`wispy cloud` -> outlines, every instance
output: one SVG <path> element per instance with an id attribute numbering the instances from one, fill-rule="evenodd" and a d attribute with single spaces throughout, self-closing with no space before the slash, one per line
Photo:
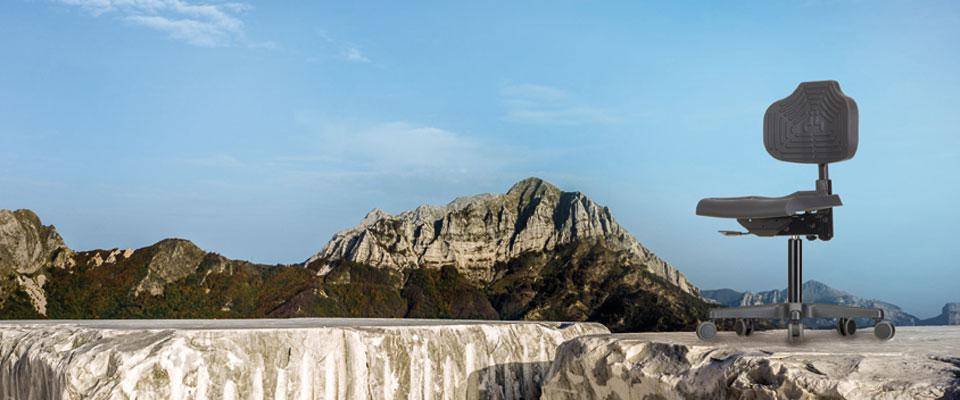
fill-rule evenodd
<path id="1" fill-rule="evenodd" d="M 495 180 L 507 176 L 511 179 L 528 174 L 529 166 L 545 163 L 543 152 L 493 140 L 487 135 L 482 136 L 434 126 L 404 121 L 383 122 L 363 121 L 346 121 L 321 115 L 306 115 L 297 117 L 307 133 L 298 145 L 299 151 L 275 156 L 265 162 L 260 170 L 269 172 L 275 182 L 284 186 L 313 193 L 318 190 L 332 192 L 351 190 L 366 193 L 394 190 L 408 194 L 427 193 L 426 188 L 438 186 L 447 187 Z"/>
<path id="2" fill-rule="evenodd" d="M 165 33 L 171 38 L 196 46 L 210 47 L 240 44 L 244 43 L 244 24 L 239 15 L 252 7 L 241 3 L 226 3 L 205 4 L 195 3 L 185 0 L 59 0 L 60 3 L 81 8 L 95 16 L 112 15 L 126 22 Z"/>
<path id="3" fill-rule="evenodd" d="M 353 47 L 348 47 L 342 54 L 342 58 L 347 61 L 367 63 L 371 60 L 365 56 L 359 48 Z"/>
<path id="4" fill-rule="evenodd" d="M 344 61 L 360 63 L 371 63 L 370 59 L 362 50 L 359 46 L 351 42 L 337 39 L 330 35 L 325 31 L 317 29 L 316 34 L 321 38 L 321 45 L 327 53 L 334 54 L 337 59 Z M 308 61 L 315 61 L 316 57 L 312 57 Z"/>
<path id="5" fill-rule="evenodd" d="M 184 165 L 208 168 L 241 168 L 247 165 L 232 155 L 219 153 L 217 154 L 211 154 L 198 157 L 191 157 L 179 159 Z"/>
<path id="6" fill-rule="evenodd" d="M 399 121 L 386 123 L 325 123 L 317 129 L 315 147 L 310 153 L 284 158 L 285 162 L 302 162 L 343 166 L 349 165 L 353 169 L 376 174 L 436 173 L 445 174 L 473 173 L 491 167 L 499 167 L 509 160 L 509 155 L 476 138 L 441 128 Z"/>
<path id="7" fill-rule="evenodd" d="M 292 141 L 298 151 L 272 154 L 265 157 L 241 157 L 221 152 L 170 158 L 171 163 L 187 168 L 200 168 L 210 174 L 239 173 L 260 176 L 269 181 L 300 188 L 321 188 L 330 189 L 349 184 L 355 187 L 373 188 L 402 181 L 445 183 L 490 179 L 498 174 L 522 175 L 529 163 L 540 163 L 545 155 L 541 152 L 522 148 L 438 127 L 402 121 L 387 122 L 345 121 L 323 117 L 307 116 L 298 119 L 308 131 Z"/>
<path id="8" fill-rule="evenodd" d="M 563 89 L 543 85 L 527 84 L 517 84 L 503 87 L 499 93 L 506 109 L 506 120 L 524 123 L 554 125 L 604 124 L 615 122 L 620 119 L 618 115 L 610 110 L 585 104 Z"/>

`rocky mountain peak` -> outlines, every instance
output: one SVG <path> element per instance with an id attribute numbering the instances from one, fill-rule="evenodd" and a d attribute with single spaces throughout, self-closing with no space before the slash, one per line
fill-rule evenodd
<path id="1" fill-rule="evenodd" d="M 0 273 L 34 274 L 52 261 L 56 252 L 67 247 L 53 225 L 43 225 L 39 218 L 33 211 L 24 209 L 14 211 L 6 210 L 0 210 Z"/>
<path id="2" fill-rule="evenodd" d="M 507 191 L 506 195 L 512 197 L 517 197 L 529 199 L 531 198 L 554 195 L 555 196 L 560 194 L 561 190 L 552 184 L 536 177 L 528 177 L 516 183 Z"/>
<path id="3" fill-rule="evenodd" d="M 39 217 L 32 210 L 20 209 L 15 211 L 7 210 L 0 210 L 0 307 L 15 290 L 20 289 L 26 293 L 34 307 L 41 315 L 46 313 L 46 298 L 42 289 L 48 279 L 43 273 L 44 268 L 55 265 L 62 266 L 68 263 L 71 252 L 53 225 L 43 225 Z"/>
<path id="4" fill-rule="evenodd" d="M 368 226 L 374 223 L 379 220 L 389 217 L 389 214 L 385 212 L 379 208 L 375 208 L 368 212 L 361 222 L 359 226 Z"/>
<path id="5" fill-rule="evenodd" d="M 206 252 L 188 240 L 173 238 L 162 240 L 149 247 L 152 255 L 147 265 L 147 274 L 136 287 L 134 292 L 137 296 L 144 291 L 156 296 L 162 294 L 165 285 L 185 277 L 195 272 L 206 254 Z"/>
<path id="6" fill-rule="evenodd" d="M 495 266 L 530 252 L 548 252 L 558 247 L 587 239 L 605 241 L 613 248 L 628 254 L 628 262 L 639 265 L 688 292 L 695 293 L 696 289 L 683 275 L 650 252 L 615 221 L 609 209 L 599 205 L 579 192 L 565 192 L 540 178 L 528 178 L 516 183 L 505 194 L 483 194 L 458 198 L 444 206 L 423 205 L 413 210 L 391 215 L 378 210 L 371 211 L 357 226 L 337 233 L 321 251 L 306 261 L 305 265 L 324 274 L 337 262 L 343 260 L 398 270 L 422 267 L 433 268 L 450 265 L 474 282 L 489 282 L 495 278 Z"/>

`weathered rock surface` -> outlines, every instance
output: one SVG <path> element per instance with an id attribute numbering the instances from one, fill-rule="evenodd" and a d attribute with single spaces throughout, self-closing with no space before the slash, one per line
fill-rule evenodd
<path id="1" fill-rule="evenodd" d="M 307 261 L 306 265 L 324 273 L 329 270 L 332 263 L 341 260 L 401 270 L 418 267 L 436 267 L 452 264 L 472 281 L 489 284 L 496 277 L 495 265 L 505 263 L 532 252 L 549 252 L 558 247 L 589 239 L 602 239 L 612 248 L 625 251 L 630 257 L 629 263 L 637 265 L 690 293 L 698 291 L 681 273 L 648 250 L 615 221 L 609 208 L 598 205 L 580 192 L 563 192 L 553 185 L 537 178 L 528 178 L 517 183 L 504 194 L 484 194 L 456 199 L 445 206 L 421 206 L 412 211 L 391 215 L 377 209 L 370 212 L 359 225 L 336 234 L 321 251 Z"/>
<path id="2" fill-rule="evenodd" d="M 946 303 L 942 309 L 942 313 L 938 316 L 920 321 L 920 325 L 960 325 L 960 303 Z"/>
<path id="3" fill-rule="evenodd" d="M 165 239 L 153 245 L 154 253 L 147 264 L 147 273 L 133 293 L 139 294 L 145 291 L 155 296 L 162 294 L 165 285 L 187 277 L 195 272 L 207 253 L 189 241 L 180 239 Z M 107 259 L 115 259 L 115 255 L 112 251 Z"/>
<path id="4" fill-rule="evenodd" d="M 285 320 L 168 320 L 0 322 L 0 397 L 27 400 L 76 399 L 320 399 L 537 399 L 541 383 L 560 343 L 585 334 L 609 333 L 602 325 L 589 323 L 536 323 L 473 321 L 407 320 L 289 319 Z"/>
<path id="5" fill-rule="evenodd" d="M 810 303 L 820 303 L 846 305 L 869 308 L 879 308 L 884 310 L 885 318 L 891 320 L 896 326 L 910 326 L 919 325 L 920 319 L 904 311 L 898 306 L 884 301 L 862 298 L 841 290 L 833 288 L 816 280 L 809 280 L 803 284 L 803 301 Z M 729 289 L 720 289 L 718 290 L 702 290 L 701 293 L 704 298 L 710 299 L 727 306 L 746 306 L 779 303 L 787 302 L 787 290 L 773 290 L 754 293 L 749 291 L 741 292 Z M 813 319 L 805 322 L 808 326 L 827 328 L 834 327 L 835 319 Z M 872 321 L 864 320 L 858 320 L 858 326 L 872 326 Z"/>
<path id="6" fill-rule="evenodd" d="M 718 398 L 763 399 L 928 399 L 960 397 L 960 327 L 905 327 L 897 330 L 896 337 L 887 342 L 878 341 L 867 328 L 850 338 L 844 338 L 831 331 L 808 331 L 802 345 L 787 345 L 783 330 L 759 332 L 748 338 L 737 337 L 733 332 L 722 332 L 711 342 L 701 342 L 691 333 L 657 333 L 598 335 L 576 338 L 560 346 L 543 388 L 543 399 L 707 399 Z"/>
<path id="7" fill-rule="evenodd" d="M 53 226 L 43 225 L 37 215 L 29 210 L 22 209 L 17 211 L 0 210 L 0 307 L 18 288 L 26 293 L 32 306 L 42 315 L 46 313 L 46 298 L 43 288 L 47 280 L 43 270 L 53 265 L 64 266 L 69 262 L 70 252 Z"/>

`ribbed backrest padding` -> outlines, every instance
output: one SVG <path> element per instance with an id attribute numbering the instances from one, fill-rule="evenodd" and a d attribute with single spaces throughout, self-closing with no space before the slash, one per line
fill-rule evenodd
<path id="1" fill-rule="evenodd" d="M 764 144 L 769 154 L 777 159 L 788 162 L 822 164 L 841 161 L 852 158 L 856 152 L 858 144 L 858 109 L 854 100 L 843 93 L 837 81 L 802 82 L 791 95 L 772 104 L 767 110 L 764 117 Z"/>

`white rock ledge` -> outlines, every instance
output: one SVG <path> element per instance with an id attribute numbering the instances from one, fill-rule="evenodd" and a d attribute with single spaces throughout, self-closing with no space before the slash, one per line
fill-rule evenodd
<path id="1" fill-rule="evenodd" d="M 805 344 L 787 345 L 784 330 L 761 332 L 747 338 L 737 337 L 733 332 L 722 332 L 711 342 L 699 342 L 694 333 L 662 333 L 595 335 L 576 338 L 561 346 L 543 387 L 543 399 L 723 399 L 791 399 L 810 398 L 853 399 L 895 399 L 960 398 L 960 327 L 899 327 L 894 339 L 883 343 L 873 336 L 872 329 L 864 329 L 852 337 L 841 337 L 833 331 L 805 331 Z"/>
<path id="2" fill-rule="evenodd" d="M 106 321 L 0 321 L 0 399 L 387 399 L 515 399 L 539 397 L 540 386 L 560 343 L 581 335 L 610 333 L 603 325 L 591 323 L 362 319 L 288 319 L 284 320 L 140 320 Z"/>

